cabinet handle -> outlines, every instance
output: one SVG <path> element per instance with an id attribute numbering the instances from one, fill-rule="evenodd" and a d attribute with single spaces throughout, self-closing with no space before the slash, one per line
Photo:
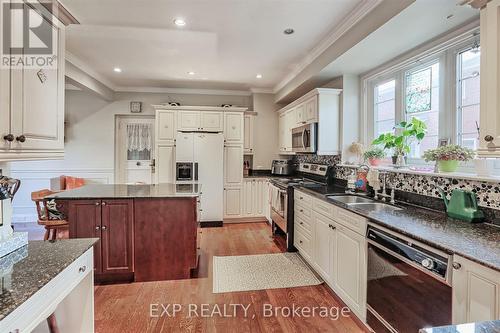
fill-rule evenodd
<path id="1" fill-rule="evenodd" d="M 23 143 L 26 141 L 26 137 L 23 135 L 19 135 L 21 136 L 16 137 L 16 141 Z"/>
<path id="2" fill-rule="evenodd" d="M 486 135 L 484 139 L 486 142 L 492 142 L 494 139 L 494 137 L 490 135 Z"/>
<path id="3" fill-rule="evenodd" d="M 84 266 L 86 265 L 82 266 L 79 268 L 79 272 L 82 273 L 86 271 L 86 266 Z"/>
<path id="4" fill-rule="evenodd" d="M 330 224 L 329 223 L 329 228 L 332 228 L 330 229 L 335 230 L 336 228 L 336 227 Z"/>
<path id="5" fill-rule="evenodd" d="M 107 230 L 107 228 L 104 224 L 101 228 L 103 231 Z"/>
<path id="6" fill-rule="evenodd" d="M 8 134 L 4 136 L 3 135 L 3 139 L 9 142 L 15 141 L 13 140 L 15 139 L 13 134 Z"/>
<path id="7" fill-rule="evenodd" d="M 457 262 L 454 262 L 452 265 L 455 270 L 459 270 L 461 268 L 461 264 Z"/>

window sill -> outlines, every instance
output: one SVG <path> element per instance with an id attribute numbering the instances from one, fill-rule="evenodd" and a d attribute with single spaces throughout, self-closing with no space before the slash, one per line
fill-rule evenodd
<path id="1" fill-rule="evenodd" d="M 460 172 L 444 173 L 422 170 L 425 167 L 421 165 L 410 165 L 404 168 L 395 168 L 391 166 L 370 166 L 371 169 L 399 173 L 419 175 L 426 176 L 433 176 L 447 178 L 466 180 L 482 181 L 487 182 L 500 182 L 500 176 L 493 175 L 487 176 L 480 176 L 476 174 Z M 360 165 L 346 164 L 338 164 L 339 167 L 343 167 L 358 168 Z"/>

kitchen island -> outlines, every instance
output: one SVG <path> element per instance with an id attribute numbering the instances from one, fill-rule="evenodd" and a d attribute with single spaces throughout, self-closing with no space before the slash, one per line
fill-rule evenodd
<path id="1" fill-rule="evenodd" d="M 189 278 L 192 272 L 197 266 L 198 253 L 197 252 L 198 230 L 197 209 L 202 186 L 198 184 L 175 184 L 165 183 L 154 185 L 127 185 L 123 184 L 103 185 L 87 185 L 77 189 L 61 192 L 47 197 L 47 199 L 55 199 L 59 208 L 66 216 L 69 223 L 69 238 L 85 238 L 92 237 L 99 238 L 99 242 L 94 246 L 94 267 L 96 282 L 147 281 L 168 280 Z"/>

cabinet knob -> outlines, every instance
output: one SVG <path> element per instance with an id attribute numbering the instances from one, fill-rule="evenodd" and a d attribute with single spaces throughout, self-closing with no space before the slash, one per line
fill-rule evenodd
<path id="1" fill-rule="evenodd" d="M 105 206 L 106 204 L 106 202 L 102 202 L 102 205 Z"/>
<path id="2" fill-rule="evenodd" d="M 454 262 L 452 265 L 455 270 L 459 270 L 461 268 L 461 264 L 457 262 Z"/>
<path id="3" fill-rule="evenodd" d="M 101 228 L 103 231 L 107 230 L 107 228 L 104 224 Z"/>
<path id="4" fill-rule="evenodd" d="M 96 226 L 95 229 L 95 230 L 99 230 L 100 228 L 100 226 Z"/>
<path id="5" fill-rule="evenodd" d="M 486 135 L 484 139 L 486 142 L 492 142 L 494 139 L 494 137 L 490 135 Z"/>
<path id="6" fill-rule="evenodd" d="M 303 243 L 302 240 L 299 240 L 299 243 L 302 244 Z"/>
<path id="7" fill-rule="evenodd" d="M 100 204 L 101 203 L 97 202 L 96 201 L 95 206 L 99 206 Z"/>
<path id="8" fill-rule="evenodd" d="M 86 265 L 82 266 L 79 268 L 79 272 L 82 273 L 86 271 L 86 266 L 84 266 Z"/>
<path id="9" fill-rule="evenodd" d="M 8 134 L 4 136 L 3 135 L 3 139 L 9 142 L 15 141 L 14 140 L 15 138 L 13 134 Z"/>
<path id="10" fill-rule="evenodd" d="M 21 136 L 16 137 L 16 141 L 23 143 L 26 141 L 26 137 L 23 135 L 19 135 Z"/>

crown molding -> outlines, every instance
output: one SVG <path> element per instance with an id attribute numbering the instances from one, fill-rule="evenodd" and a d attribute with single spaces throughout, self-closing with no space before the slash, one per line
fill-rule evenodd
<path id="1" fill-rule="evenodd" d="M 384 0 L 363 0 L 360 4 L 353 9 L 333 30 L 329 32 L 325 38 L 306 55 L 298 65 L 273 88 L 273 92 L 276 93 L 280 90 L 322 54 L 326 50 L 342 36 L 348 31 L 371 11 Z"/>
<path id="2" fill-rule="evenodd" d="M 68 61 L 78 68 L 86 73 L 109 88 L 109 89 L 114 90 L 116 88 L 114 84 L 106 78 L 100 74 L 96 72 L 86 63 L 73 54 L 67 51 L 65 53 L 65 60 Z"/>
<path id="3" fill-rule="evenodd" d="M 115 92 L 128 92 L 151 93 L 160 93 L 183 94 L 189 94 L 210 95 L 233 96 L 251 96 L 252 92 L 250 91 L 235 90 L 231 90 L 203 89 L 181 88 L 173 88 L 151 87 L 115 87 Z"/>
<path id="4" fill-rule="evenodd" d="M 273 92 L 275 91 L 271 88 L 250 88 L 250 91 L 253 93 L 271 94 L 275 93 Z"/>

